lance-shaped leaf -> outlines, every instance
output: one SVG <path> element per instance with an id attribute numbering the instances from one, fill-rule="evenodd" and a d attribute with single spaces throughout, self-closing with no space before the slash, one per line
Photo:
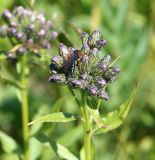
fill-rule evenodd
<path id="1" fill-rule="evenodd" d="M 35 138 L 43 144 L 44 144 L 48 147 L 53 150 L 56 155 L 61 158 L 67 160 L 78 160 L 78 159 L 74 154 L 69 151 L 69 149 L 62 145 L 63 144 L 58 143 L 50 138 L 42 134 L 40 134 L 35 137 Z"/>
<path id="2" fill-rule="evenodd" d="M 77 119 L 74 115 L 66 113 L 60 112 L 56 112 L 58 113 L 53 113 L 45 115 L 29 123 L 28 125 L 31 125 L 35 123 L 39 123 L 50 122 L 68 122 L 73 121 Z"/>
<path id="3" fill-rule="evenodd" d="M 18 150 L 18 146 L 14 139 L 6 134 L 4 132 L 0 131 L 0 143 L 2 147 L 3 150 L 7 153 L 11 153 Z"/>
<path id="4" fill-rule="evenodd" d="M 129 111 L 133 100 L 136 93 L 137 87 L 136 87 L 131 94 L 131 95 L 127 101 L 119 107 L 120 108 L 115 111 L 111 112 L 110 113 L 105 116 L 107 117 L 102 118 L 102 124 L 105 126 L 103 127 L 102 128 L 97 126 L 93 131 L 95 134 L 100 134 L 105 133 L 118 127 L 122 124 L 126 117 Z"/>

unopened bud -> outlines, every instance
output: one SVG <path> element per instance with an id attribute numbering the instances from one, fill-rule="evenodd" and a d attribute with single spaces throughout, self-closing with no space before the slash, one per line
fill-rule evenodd
<path id="1" fill-rule="evenodd" d="M 60 56 L 65 57 L 67 56 L 69 52 L 67 47 L 62 43 L 60 43 L 59 46 L 59 52 Z"/>
<path id="2" fill-rule="evenodd" d="M 90 36 L 88 40 L 88 44 L 91 46 L 95 46 L 97 41 L 99 40 L 99 36 L 100 36 L 99 30 L 95 30 Z"/>
<path id="3" fill-rule="evenodd" d="M 82 44 L 88 43 L 88 37 L 89 37 L 88 33 L 84 32 L 81 34 Z"/>

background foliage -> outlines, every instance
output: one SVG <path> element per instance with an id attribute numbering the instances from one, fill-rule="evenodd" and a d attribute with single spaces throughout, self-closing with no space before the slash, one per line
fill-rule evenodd
<path id="1" fill-rule="evenodd" d="M 121 73 L 119 78 L 109 89 L 111 97 L 110 101 L 102 103 L 101 112 L 104 114 L 113 110 L 120 104 L 125 101 L 131 91 L 137 80 L 140 80 L 139 88 L 130 113 L 123 125 L 118 129 L 99 136 L 94 137 L 93 141 L 96 148 L 95 156 L 97 160 L 114 160 L 118 159 L 125 160 L 155 160 L 155 98 L 155 63 L 155 2 L 151 0 L 99 0 L 95 1 L 89 0 L 37 0 L 33 9 L 45 12 L 46 16 L 52 20 L 54 28 L 64 34 L 60 34 L 59 41 L 68 45 L 72 44 L 80 49 L 80 43 L 79 32 L 84 31 L 90 32 L 97 27 L 101 28 L 102 35 L 109 42 L 103 52 L 110 53 L 113 58 L 121 57 L 117 63 L 121 68 Z M 15 160 L 19 159 L 18 154 L 22 149 L 21 110 L 19 100 L 18 91 L 14 86 L 4 82 L 1 77 L 11 77 L 15 79 L 13 67 L 10 63 L 3 62 L 0 56 L 0 159 L 5 160 Z M 72 113 L 76 113 L 79 109 L 67 88 L 49 84 L 48 79 L 49 73 L 48 63 L 38 63 L 30 68 L 31 72 L 29 79 L 29 99 L 30 121 L 39 116 L 55 111 L 66 111 Z M 31 126 L 31 135 L 35 135 L 39 131 L 48 137 L 56 140 L 60 143 L 67 147 L 77 156 L 82 146 L 82 129 L 80 123 L 71 122 L 64 125 L 60 124 L 56 125 L 47 123 Z M 51 160 L 59 159 L 54 151 L 54 147 L 44 146 L 35 139 L 31 137 L 31 160 Z M 27 0 L 0 0 L 0 14 L 7 8 L 10 9 L 17 5 L 27 6 Z M 8 51 L 11 47 L 7 40 L 0 40 L 0 51 Z M 46 52 L 45 56 L 49 57 L 57 53 L 58 40 L 53 46 L 52 49 Z M 1 18 L 0 23 L 4 23 Z M 11 70 L 11 74 L 7 71 Z"/>

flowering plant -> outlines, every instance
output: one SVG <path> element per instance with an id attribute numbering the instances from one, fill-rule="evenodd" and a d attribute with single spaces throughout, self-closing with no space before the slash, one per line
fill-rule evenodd
<path id="1" fill-rule="evenodd" d="M 123 121 L 127 115 L 131 105 L 136 89 L 135 88 L 130 97 L 119 109 L 108 114 L 103 118 L 101 116 L 99 110 L 100 105 L 102 100 L 109 100 L 109 95 L 106 90 L 106 87 L 113 82 L 117 78 L 120 71 L 119 67 L 115 67 L 113 66 L 116 61 L 110 63 L 111 59 L 110 55 L 106 55 L 102 58 L 99 53 L 102 47 L 104 47 L 106 43 L 106 40 L 100 39 L 100 35 L 99 30 L 95 30 L 90 36 L 85 32 L 81 34 L 82 44 L 81 49 L 77 49 L 70 47 L 65 46 L 64 44 L 60 43 L 59 48 L 59 56 L 51 56 L 50 73 L 49 81 L 61 85 L 68 85 L 71 92 L 81 109 L 81 116 L 78 116 L 61 112 L 53 113 L 46 115 L 35 120 L 28 124 L 33 124 L 39 122 L 67 122 L 76 120 L 80 118 L 83 122 L 84 138 L 84 153 L 85 160 L 93 160 L 92 149 L 91 145 L 93 135 L 98 134 L 105 133 L 109 131 L 118 127 Z M 98 102 L 95 106 L 89 105 L 89 96 L 94 96 L 98 98 Z M 77 97 L 73 89 L 78 89 L 81 93 L 81 98 Z"/>

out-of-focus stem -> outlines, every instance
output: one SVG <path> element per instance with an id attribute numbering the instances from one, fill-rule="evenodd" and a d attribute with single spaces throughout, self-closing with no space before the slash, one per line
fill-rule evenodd
<path id="1" fill-rule="evenodd" d="M 29 118 L 28 103 L 27 86 L 26 68 L 26 55 L 23 55 L 21 58 L 20 64 L 21 62 L 21 68 L 20 79 L 22 88 L 20 92 L 21 93 L 21 97 L 22 113 L 22 120 L 23 136 L 24 152 L 24 160 L 29 160 L 29 125 L 28 127 Z"/>

